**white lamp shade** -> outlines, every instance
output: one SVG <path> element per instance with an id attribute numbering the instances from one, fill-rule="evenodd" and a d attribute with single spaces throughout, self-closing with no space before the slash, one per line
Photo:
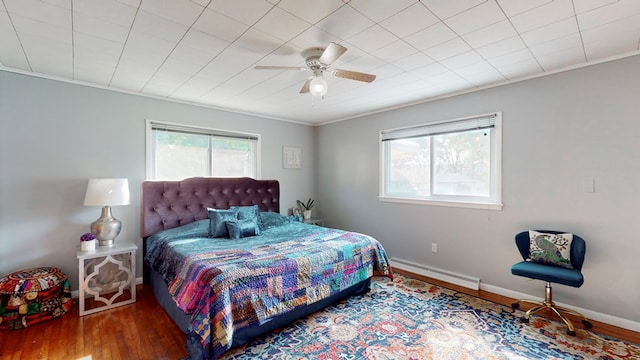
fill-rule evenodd
<path id="1" fill-rule="evenodd" d="M 128 183 L 128 179 L 116 178 L 103 178 L 99 179 L 91 179 L 89 180 L 84 200 L 84 206 L 107 206 L 130 205 L 130 196 Z"/>
<path id="2" fill-rule="evenodd" d="M 327 93 L 328 85 L 325 79 L 321 76 L 315 76 L 311 81 L 309 85 L 309 90 L 312 95 L 317 96 L 323 96 Z"/>

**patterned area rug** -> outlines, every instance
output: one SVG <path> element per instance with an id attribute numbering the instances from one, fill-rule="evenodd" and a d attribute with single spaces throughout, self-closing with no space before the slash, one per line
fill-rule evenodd
<path id="1" fill-rule="evenodd" d="M 396 274 L 393 281 L 386 278 L 377 278 L 372 283 L 372 292 L 350 298 L 334 306 L 303 319 L 280 331 L 255 340 L 251 343 L 223 354 L 223 359 L 370 359 L 374 360 L 393 359 L 411 360 L 416 359 L 598 359 L 606 360 L 623 359 L 640 359 L 640 345 L 609 338 L 578 328 L 576 337 L 567 335 L 564 324 L 534 315 L 528 325 L 520 322 L 521 311 L 514 312 L 511 308 Z"/>

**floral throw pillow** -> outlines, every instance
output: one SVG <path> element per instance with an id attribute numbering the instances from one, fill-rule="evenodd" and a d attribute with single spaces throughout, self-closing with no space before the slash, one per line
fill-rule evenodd
<path id="1" fill-rule="evenodd" d="M 573 240 L 573 234 L 569 233 L 554 234 L 537 232 L 538 231 L 529 230 L 530 244 L 530 252 L 528 261 L 572 269 L 573 267 L 571 263 L 570 254 L 571 244 Z"/>

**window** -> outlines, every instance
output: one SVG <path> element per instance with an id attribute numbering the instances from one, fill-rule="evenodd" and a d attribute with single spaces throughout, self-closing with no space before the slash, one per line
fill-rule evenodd
<path id="1" fill-rule="evenodd" d="M 380 200 L 385 201 L 420 203 L 450 206 L 461 206 L 501 210 L 501 112 L 492 114 L 397 129 L 380 131 L 381 173 Z"/>
<path id="2" fill-rule="evenodd" d="M 147 179 L 176 180 L 197 176 L 232 177 L 246 177 L 259 178 L 259 162 L 258 157 L 259 135 L 185 126 L 147 120 Z"/>

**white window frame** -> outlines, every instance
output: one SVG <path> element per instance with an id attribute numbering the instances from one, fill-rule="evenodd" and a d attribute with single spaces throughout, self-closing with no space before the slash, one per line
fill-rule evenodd
<path id="1" fill-rule="evenodd" d="M 417 125 L 406 127 L 390 129 L 380 131 L 379 144 L 380 173 L 379 184 L 379 201 L 388 202 L 414 204 L 482 209 L 495 210 L 501 210 L 503 205 L 501 196 L 502 194 L 502 112 L 496 112 L 494 113 L 484 114 L 473 116 Z M 470 120 L 488 118 L 494 116 L 494 125 L 492 132 L 490 162 L 491 166 L 490 175 L 490 195 L 487 197 L 475 197 L 448 195 L 433 195 L 426 197 L 411 197 L 391 196 L 386 194 L 387 166 L 384 138 L 388 138 L 390 133 L 404 135 L 418 133 L 423 129 L 436 125 L 453 123 Z"/>
<path id="2" fill-rule="evenodd" d="M 201 127 L 176 123 L 158 121 L 146 119 L 146 143 L 145 147 L 146 157 L 146 179 L 154 180 L 153 176 L 154 172 L 155 150 L 153 147 L 153 128 L 158 127 L 180 131 L 214 135 L 250 139 L 256 139 L 255 154 L 255 179 L 261 179 L 261 136 L 257 134 L 248 133 L 218 129 Z"/>

